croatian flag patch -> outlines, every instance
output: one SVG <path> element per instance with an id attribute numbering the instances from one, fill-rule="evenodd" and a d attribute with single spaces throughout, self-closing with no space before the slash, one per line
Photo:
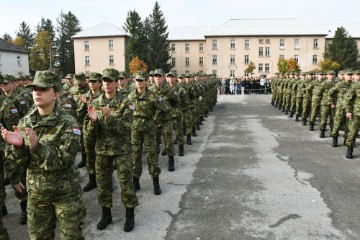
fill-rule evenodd
<path id="1" fill-rule="evenodd" d="M 79 128 L 74 128 L 72 129 L 74 134 L 81 135 L 81 132 Z"/>
<path id="2" fill-rule="evenodd" d="M 11 111 L 11 113 L 18 113 L 18 112 L 17 108 L 12 108 Z"/>

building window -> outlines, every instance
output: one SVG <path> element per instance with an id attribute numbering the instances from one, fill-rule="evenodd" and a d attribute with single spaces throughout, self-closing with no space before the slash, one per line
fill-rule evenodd
<path id="1" fill-rule="evenodd" d="M 258 71 L 261 72 L 263 71 L 263 63 L 259 63 L 258 67 Z"/>
<path id="2" fill-rule="evenodd" d="M 190 73 L 189 70 L 186 70 L 185 73 L 188 74 Z"/>
<path id="3" fill-rule="evenodd" d="M 270 39 L 267 39 L 265 40 L 266 44 L 270 44 L 270 42 L 271 44 Z"/>
<path id="4" fill-rule="evenodd" d="M 190 65 L 190 62 L 189 57 L 186 57 L 185 60 L 185 65 L 188 66 Z"/>
<path id="5" fill-rule="evenodd" d="M 318 49 L 318 39 L 314 39 L 313 46 L 313 48 Z"/>
<path id="6" fill-rule="evenodd" d="M 259 39 L 259 44 L 263 44 L 264 43 L 264 39 Z"/>
<path id="7" fill-rule="evenodd" d="M 204 73 L 204 71 L 202 70 L 200 70 L 199 73 Z"/>
<path id="8" fill-rule="evenodd" d="M 189 52 L 189 43 L 186 43 L 185 46 L 185 52 Z"/>
<path id="9" fill-rule="evenodd" d="M 171 51 L 174 52 L 176 51 L 175 44 L 171 44 Z"/>
<path id="10" fill-rule="evenodd" d="M 259 56 L 262 57 L 263 55 L 263 47 L 259 47 Z"/>
<path id="11" fill-rule="evenodd" d="M 265 50 L 265 56 L 270 56 L 270 47 L 266 47 Z"/>
<path id="12" fill-rule="evenodd" d="M 299 55 L 294 55 L 294 60 L 298 62 L 299 60 Z"/>
<path id="13" fill-rule="evenodd" d="M 199 51 L 202 52 L 204 51 L 204 44 L 203 43 L 199 43 Z"/>
<path id="14" fill-rule="evenodd" d="M 244 58 L 244 62 L 245 64 L 249 64 L 249 55 L 245 55 Z"/>
<path id="15" fill-rule="evenodd" d="M 89 56 L 85 56 L 85 65 L 88 66 L 90 65 L 90 60 Z"/>
<path id="16" fill-rule="evenodd" d="M 109 48 L 111 51 L 114 47 L 113 42 L 113 40 L 109 40 Z"/>
<path id="17" fill-rule="evenodd" d="M 230 47 L 231 49 L 235 49 L 235 41 L 233 38 L 230 43 Z"/>
<path id="18" fill-rule="evenodd" d="M 235 55 L 230 55 L 230 64 L 235 64 Z"/>
<path id="19" fill-rule="evenodd" d="M 317 64 L 318 61 L 317 56 L 318 55 L 313 55 L 312 62 L 313 64 Z"/>
<path id="20" fill-rule="evenodd" d="M 245 47 L 244 45 L 245 49 L 249 49 L 250 48 L 249 45 L 249 39 L 245 39 Z"/>
<path id="21" fill-rule="evenodd" d="M 270 72 L 270 65 L 271 64 L 267 63 L 265 65 L 265 72 L 268 73 Z"/>
<path id="22" fill-rule="evenodd" d="M 212 40 L 212 48 L 213 50 L 217 50 L 217 40 Z"/>
<path id="23" fill-rule="evenodd" d="M 217 75 L 217 70 L 212 70 L 212 74 L 215 75 Z"/>
<path id="24" fill-rule="evenodd" d="M 18 67 L 21 67 L 21 56 L 17 56 L 17 63 Z"/>
<path id="25" fill-rule="evenodd" d="M 199 57 L 199 65 L 202 66 L 204 65 L 204 61 L 203 57 Z"/>
<path id="26" fill-rule="evenodd" d="M 176 58 L 174 56 L 171 60 L 172 67 L 173 66 L 177 65 L 176 64 Z"/>
<path id="27" fill-rule="evenodd" d="M 84 47 L 85 51 L 89 51 L 89 41 L 84 41 Z"/>
<path id="28" fill-rule="evenodd" d="M 284 55 L 279 55 L 279 59 L 285 59 Z"/>
<path id="29" fill-rule="evenodd" d="M 213 55 L 212 58 L 212 64 L 217 64 L 217 55 Z"/>
<path id="30" fill-rule="evenodd" d="M 244 76 L 247 77 L 249 76 L 249 73 L 245 71 L 244 72 Z"/>
<path id="31" fill-rule="evenodd" d="M 109 55 L 109 65 L 114 65 L 114 55 Z"/>
<path id="32" fill-rule="evenodd" d="M 230 70 L 230 77 L 235 77 L 235 70 Z"/>
<path id="33" fill-rule="evenodd" d="M 285 39 L 280 39 L 280 49 L 285 49 Z"/>
<path id="34" fill-rule="evenodd" d="M 294 42 L 294 49 L 300 49 L 300 39 L 295 39 Z"/>

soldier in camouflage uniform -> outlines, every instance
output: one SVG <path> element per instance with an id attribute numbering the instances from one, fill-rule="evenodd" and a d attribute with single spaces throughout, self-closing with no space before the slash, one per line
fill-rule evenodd
<path id="1" fill-rule="evenodd" d="M 323 82 L 323 76 L 324 76 L 323 72 L 318 72 L 317 75 L 317 79 L 308 89 L 309 91 L 310 89 L 312 93 L 311 104 L 311 112 L 309 122 L 310 127 L 309 128 L 310 131 L 313 131 L 314 129 L 315 122 L 318 115 L 319 115 L 321 102 L 322 96 L 324 89 L 322 84 Z"/>
<path id="2" fill-rule="evenodd" d="M 119 73 L 116 69 L 108 68 L 103 71 L 102 81 L 104 93 L 93 101 L 88 110 L 88 114 L 91 121 L 91 126 L 89 130 L 89 135 L 95 137 L 96 141 L 96 160 L 95 167 L 98 186 L 98 202 L 102 209 L 102 217 L 97 225 L 97 229 L 102 230 L 106 228 L 112 222 L 111 207 L 113 206 L 112 199 L 112 175 L 115 162 L 119 182 L 121 187 L 121 199 L 126 209 L 126 219 L 124 227 L 124 231 L 128 232 L 133 230 L 135 222 L 134 219 L 134 208 L 138 205 L 138 201 L 132 180 L 131 167 L 131 147 L 130 132 L 132 116 L 132 108 L 126 98 L 127 97 L 116 91 L 119 77 Z"/>
<path id="3" fill-rule="evenodd" d="M 297 95 L 299 80 L 299 73 L 295 73 L 293 79 L 290 81 L 292 82 L 291 87 L 291 93 L 290 110 L 289 108 L 290 114 L 289 118 L 293 117 L 294 114 L 296 110 L 296 105 Z"/>
<path id="4" fill-rule="evenodd" d="M 296 123 L 298 121 L 300 116 L 301 116 L 302 111 L 302 107 L 303 95 L 305 90 L 305 86 L 304 84 L 306 73 L 301 73 L 300 76 L 300 80 L 296 80 L 298 81 L 297 84 L 296 102 L 295 119 Z"/>
<path id="5" fill-rule="evenodd" d="M 74 75 L 72 74 L 67 74 L 65 78 L 66 82 L 64 84 L 62 88 L 62 91 L 69 91 L 74 85 Z"/>
<path id="6" fill-rule="evenodd" d="M 175 153 L 172 139 L 173 125 L 171 113 L 160 111 L 158 111 L 155 116 L 155 120 L 158 126 L 157 131 L 157 149 L 158 155 L 160 152 L 160 141 L 161 135 L 163 136 L 166 153 L 168 156 L 168 171 L 174 171 L 175 169 L 174 157 Z M 154 85 L 150 86 L 149 89 L 151 91 L 157 96 L 162 98 L 166 102 L 173 108 L 176 108 L 177 103 L 180 101 L 177 92 L 170 88 L 166 82 L 165 84 L 164 74 L 162 69 L 155 69 L 154 72 Z"/>
<path id="7" fill-rule="evenodd" d="M 185 90 L 187 97 L 187 105 L 186 103 L 182 103 L 182 107 L 184 118 L 184 125 L 183 123 L 185 135 L 187 136 L 187 143 L 188 145 L 192 145 L 191 135 L 192 133 L 192 125 L 193 121 L 192 117 L 192 113 L 191 109 L 193 108 L 193 104 L 191 101 L 191 95 L 195 95 L 194 90 L 190 85 L 186 83 L 185 75 L 184 74 L 180 74 L 178 78 L 179 82 L 179 83 Z"/>
<path id="8" fill-rule="evenodd" d="M 311 104 L 312 90 L 312 86 L 314 83 L 313 79 L 314 73 L 310 71 L 304 81 L 303 86 L 304 90 L 303 92 L 302 111 L 302 125 L 304 126 L 306 125 L 307 117 L 308 117 L 310 112 L 311 112 Z"/>
<path id="9" fill-rule="evenodd" d="M 142 160 L 141 162 L 142 149 L 143 143 L 145 146 L 145 151 L 148 163 L 149 173 L 152 176 L 154 188 L 154 194 L 158 195 L 161 194 L 161 189 L 159 183 L 159 176 L 161 172 L 158 163 L 158 158 L 156 138 L 156 133 L 157 123 L 154 117 L 157 113 L 159 111 L 170 113 L 171 109 L 167 102 L 162 99 L 149 90 L 148 90 L 146 81 L 147 79 L 146 72 L 138 71 L 135 75 L 136 90 L 129 94 L 128 98 L 133 108 L 133 120 L 131 128 L 131 141 L 133 154 L 132 158 L 133 168 L 133 179 L 135 190 L 140 190 L 140 186 L 139 179 L 142 173 Z"/>
<path id="10" fill-rule="evenodd" d="M 81 189 L 79 171 L 73 166 L 79 146 L 81 132 L 75 119 L 57 106 L 56 102 L 60 89 L 60 82 L 57 75 L 49 71 L 40 71 L 36 73 L 34 84 L 28 85 L 33 87 L 33 99 L 37 108 L 21 119 L 18 126 L 14 128 L 14 133 L 2 128 L 2 136 L 7 143 L 11 145 L 6 151 L 6 158 L 20 167 L 27 166 L 28 207 L 28 227 L 30 239 L 55 239 L 56 220 L 59 220 L 60 239 L 84 239 L 82 231 L 86 213 L 85 202 Z M 24 187 L 19 181 L 14 187 L 19 191 L 23 191 Z"/>
<path id="11" fill-rule="evenodd" d="M 334 86 L 334 76 L 335 72 L 330 70 L 327 74 L 327 80 L 322 83 L 322 87 L 323 89 L 320 111 L 320 138 L 324 138 L 327 123 L 327 119 L 329 116 L 330 128 L 332 129 L 333 125 L 333 121 L 335 112 L 335 108 L 332 108 L 332 103 L 331 98 L 329 93 L 330 89 Z"/>
<path id="12" fill-rule="evenodd" d="M 119 92 L 126 96 L 131 93 L 134 89 L 134 88 L 133 84 L 130 84 L 126 73 L 124 72 L 119 72 L 118 89 Z"/>

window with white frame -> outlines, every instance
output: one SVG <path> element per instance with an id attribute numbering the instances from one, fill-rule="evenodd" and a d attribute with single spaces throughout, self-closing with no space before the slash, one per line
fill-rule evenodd
<path id="1" fill-rule="evenodd" d="M 319 45 L 318 44 L 318 39 L 314 39 L 313 46 L 313 48 L 317 49 Z"/>
<path id="2" fill-rule="evenodd" d="M 270 65 L 271 64 L 267 63 L 265 65 L 265 72 L 268 73 L 270 72 Z"/>
<path id="3" fill-rule="evenodd" d="M 235 77 L 235 70 L 230 70 L 230 77 Z"/>
<path id="4" fill-rule="evenodd" d="M 217 50 L 217 40 L 212 40 L 212 48 L 213 50 Z"/>
<path id="5" fill-rule="evenodd" d="M 244 62 L 245 64 L 249 64 L 249 55 L 245 55 L 244 58 Z"/>
<path id="6" fill-rule="evenodd" d="M 319 63 L 318 62 L 318 59 L 317 55 L 313 55 L 312 59 L 312 63 L 315 64 Z"/>
<path id="7" fill-rule="evenodd" d="M 176 51 L 176 48 L 174 43 L 172 44 L 171 45 L 171 51 L 174 52 Z"/>
<path id="8" fill-rule="evenodd" d="M 89 41 L 84 41 L 84 49 L 85 51 L 89 51 Z"/>
<path id="9" fill-rule="evenodd" d="M 233 39 L 231 39 L 230 43 L 230 47 L 231 49 L 235 49 L 235 40 Z"/>
<path id="10" fill-rule="evenodd" d="M 295 39 L 294 42 L 294 49 L 300 49 L 300 39 Z"/>
<path id="11" fill-rule="evenodd" d="M 262 57 L 263 55 L 263 47 L 259 47 L 259 56 Z"/>
<path id="12" fill-rule="evenodd" d="M 114 47 L 114 45 L 113 40 L 109 40 L 109 48 L 111 51 Z"/>
<path id="13" fill-rule="evenodd" d="M 17 63 L 18 67 L 21 67 L 21 56 L 17 56 Z"/>
<path id="14" fill-rule="evenodd" d="M 200 70 L 199 73 L 204 73 L 204 71 L 202 70 Z"/>
<path id="15" fill-rule="evenodd" d="M 85 56 L 85 65 L 88 66 L 90 65 L 90 57 L 89 56 Z"/>
<path id="16" fill-rule="evenodd" d="M 204 65 L 204 61 L 203 57 L 199 57 L 199 65 L 202 66 Z"/>
<path id="17" fill-rule="evenodd" d="M 279 55 L 279 59 L 285 59 L 285 56 L 283 55 Z"/>
<path id="18" fill-rule="evenodd" d="M 185 52 L 189 52 L 189 43 L 186 43 L 185 46 Z"/>
<path id="19" fill-rule="evenodd" d="M 270 47 L 266 47 L 265 50 L 265 56 L 270 56 Z"/>
<path id="20" fill-rule="evenodd" d="M 186 57 L 185 60 L 185 65 L 188 66 L 190 65 L 190 61 L 189 57 Z"/>
<path id="21" fill-rule="evenodd" d="M 245 39 L 245 46 L 244 44 L 245 49 L 249 49 L 250 47 L 249 43 L 249 39 Z"/>
<path id="22" fill-rule="evenodd" d="M 185 74 L 189 74 L 190 73 L 188 69 L 187 71 L 186 69 Z"/>
<path id="23" fill-rule="evenodd" d="M 204 44 L 203 43 L 199 43 L 199 52 L 203 52 L 204 50 Z"/>
<path id="24" fill-rule="evenodd" d="M 213 55 L 212 58 L 212 64 L 217 64 L 217 55 Z"/>
<path id="25" fill-rule="evenodd" d="M 249 73 L 245 71 L 244 72 L 244 76 L 247 77 L 249 76 Z"/>
<path id="26" fill-rule="evenodd" d="M 259 63 L 258 66 L 258 71 L 261 72 L 263 71 L 263 63 Z"/>
<path id="27" fill-rule="evenodd" d="M 235 55 L 230 55 L 230 64 L 235 64 Z"/>
<path id="28" fill-rule="evenodd" d="M 270 39 L 267 39 L 265 40 L 266 44 L 270 44 L 270 42 L 271 44 Z"/>
<path id="29" fill-rule="evenodd" d="M 109 65 L 114 65 L 114 55 L 109 55 Z"/>
<path id="30" fill-rule="evenodd" d="M 294 60 L 298 62 L 299 60 L 299 55 L 294 55 Z"/>
<path id="31" fill-rule="evenodd" d="M 259 39 L 259 44 L 263 44 L 264 43 L 264 39 Z"/>
<path id="32" fill-rule="evenodd" d="M 285 39 L 280 39 L 280 49 L 285 49 Z"/>
<path id="33" fill-rule="evenodd" d="M 173 66 L 177 65 L 176 64 L 176 58 L 174 56 L 171 60 L 172 67 Z"/>

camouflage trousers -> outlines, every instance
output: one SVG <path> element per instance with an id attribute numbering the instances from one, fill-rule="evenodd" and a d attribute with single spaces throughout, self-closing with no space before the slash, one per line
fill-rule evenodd
<path id="1" fill-rule="evenodd" d="M 331 137 L 335 137 L 339 136 L 339 131 L 342 126 L 344 127 L 344 137 L 346 138 L 348 134 L 349 130 L 348 128 L 349 124 L 349 120 L 346 117 L 346 112 L 344 108 L 340 106 L 338 107 L 337 107 L 335 112 L 334 123 L 333 128 L 331 133 Z"/>
<path id="2" fill-rule="evenodd" d="M 11 163 L 7 161 L 5 163 L 5 167 L 7 175 L 12 183 L 17 183 L 20 181 L 24 186 L 26 190 L 26 169 L 22 168 L 16 168 L 16 166 Z M 27 191 L 19 192 L 13 187 L 14 192 L 16 197 L 19 201 L 19 203 L 22 203 L 27 201 L 28 195 Z M 17 169 L 16 170 L 16 171 L 13 170 Z"/>
<path id="3" fill-rule="evenodd" d="M 132 175 L 136 177 L 141 177 L 142 171 L 142 161 L 141 156 L 142 158 L 143 143 L 145 146 L 145 151 L 147 159 L 148 165 L 148 171 L 151 176 L 156 176 L 160 175 L 161 171 L 158 164 L 158 158 L 156 138 L 156 133 L 155 129 L 145 131 L 141 131 L 138 129 L 132 128 L 131 133 L 132 155 Z"/>
<path id="4" fill-rule="evenodd" d="M 360 125 L 360 116 L 357 116 L 353 115 L 352 119 L 349 120 L 349 132 L 346 139 L 345 145 L 352 147 L 356 146 L 355 145 L 356 137 L 357 137 Z"/>
<path id="5" fill-rule="evenodd" d="M 332 106 L 330 105 L 321 105 L 320 112 L 320 129 L 325 130 L 326 128 L 327 122 L 328 117 L 329 119 L 330 127 L 332 130 L 334 123 L 335 109 L 330 107 Z"/>
<path id="6" fill-rule="evenodd" d="M 296 107 L 295 114 L 296 116 L 300 116 L 302 113 L 302 105 L 303 97 L 296 97 Z"/>
<path id="7" fill-rule="evenodd" d="M 283 93 L 282 92 L 278 92 L 276 100 L 276 105 L 280 106 L 278 107 L 282 106 L 283 97 Z"/>
<path id="8" fill-rule="evenodd" d="M 1 150 L 0 153 L 0 239 L 3 240 L 9 240 L 9 236 L 6 228 L 2 220 L 3 212 L 3 206 L 5 203 L 6 194 L 5 190 L 4 177 L 4 163 L 5 159 L 4 154 Z"/>
<path id="9" fill-rule="evenodd" d="M 274 105 L 276 101 L 276 97 L 277 93 L 275 89 L 272 89 L 272 94 L 271 103 L 274 103 Z"/>
<path id="10" fill-rule="evenodd" d="M 184 145 L 184 141 L 183 126 L 183 116 L 179 116 L 181 117 L 177 117 L 173 118 L 173 125 L 175 133 L 175 137 L 177 141 L 178 145 Z"/>
<path id="11" fill-rule="evenodd" d="M 311 112 L 309 121 L 311 122 L 315 122 L 318 115 L 319 115 L 320 111 L 320 102 L 318 101 L 312 101 L 311 106 Z"/>
<path id="12" fill-rule="evenodd" d="M 74 190 L 65 194 L 44 195 L 44 194 L 39 195 L 33 192 L 29 192 L 27 213 L 28 219 L 28 227 L 30 239 L 54 239 L 55 237 L 56 219 L 59 223 L 60 235 L 60 239 L 65 240 L 83 240 L 83 227 L 86 214 L 85 201 L 80 185 L 78 190 Z"/>
<path id="13" fill-rule="evenodd" d="M 157 154 L 161 153 L 160 152 L 161 135 L 162 135 L 164 140 L 165 148 L 166 151 L 168 156 L 174 156 L 175 154 L 175 150 L 174 150 L 172 137 L 173 133 L 173 123 L 170 119 L 170 121 L 165 122 L 158 126 L 156 134 L 156 146 Z"/>
<path id="14" fill-rule="evenodd" d="M 183 123 L 183 125 L 185 129 L 185 133 L 186 135 L 190 135 L 192 132 L 192 126 L 193 120 L 192 113 L 191 109 L 189 109 L 184 112 Z"/>
<path id="15" fill-rule="evenodd" d="M 284 106 L 286 110 L 290 110 L 291 100 L 291 93 L 285 93 L 284 96 L 284 101 L 285 99 L 283 106 L 283 108 Z"/>
<path id="16" fill-rule="evenodd" d="M 309 115 L 311 108 L 311 98 L 309 97 L 303 97 L 302 108 L 302 118 L 305 118 L 306 119 Z"/>
<path id="17" fill-rule="evenodd" d="M 114 162 L 116 167 L 118 180 L 121 188 L 121 198 L 122 202 L 126 208 L 130 208 L 138 206 L 138 199 L 136 195 L 132 180 L 131 167 L 131 155 L 127 154 L 118 156 L 105 156 L 98 154 L 96 158 L 96 163 L 95 165 L 97 181 L 98 191 L 98 202 L 101 207 L 106 207 L 111 208 L 113 205 L 111 187 L 112 189 L 112 177 L 114 169 Z"/>
<path id="18" fill-rule="evenodd" d="M 96 154 L 95 150 L 96 140 L 96 136 L 91 136 L 90 137 L 89 132 L 87 129 L 89 128 L 89 124 L 91 124 L 91 121 L 89 120 L 85 120 L 84 122 L 82 136 L 83 134 L 84 148 L 86 155 L 86 167 L 88 174 L 95 174 L 95 168 Z"/>
<path id="19" fill-rule="evenodd" d="M 297 98 L 296 96 L 296 92 L 295 92 L 291 94 L 291 98 L 289 111 L 293 113 L 295 113 L 296 109 L 296 102 Z"/>

